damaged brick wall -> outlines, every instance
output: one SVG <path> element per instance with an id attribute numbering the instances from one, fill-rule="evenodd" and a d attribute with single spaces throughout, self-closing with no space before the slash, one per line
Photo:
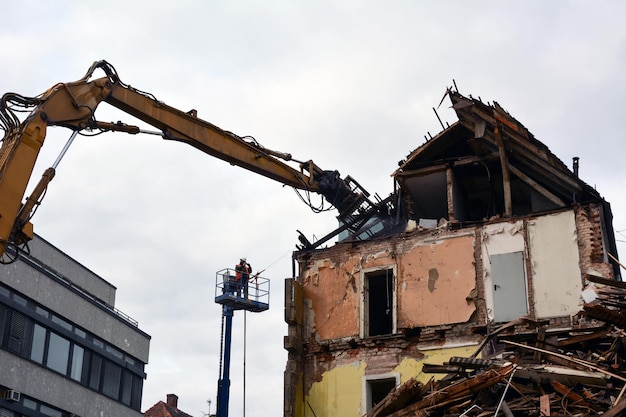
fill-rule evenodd
<path id="1" fill-rule="evenodd" d="M 418 232 L 384 240 L 338 244 L 328 249 L 302 254 L 298 259 L 300 267 L 298 282 L 302 289 L 302 350 L 290 349 L 291 369 L 296 366 L 295 361 L 300 359 L 304 395 L 331 370 L 356 363 L 366 364 L 367 373 L 387 373 L 407 358 L 420 359 L 423 355 L 418 347 L 443 345 L 447 343 L 477 343 L 478 337 L 472 330 L 475 323 L 466 324 L 477 316 L 476 309 L 475 231 L 470 229 L 461 233 L 457 231 Z M 395 334 L 371 338 L 362 338 L 363 317 L 360 313 L 363 301 L 364 277 L 367 272 L 388 268 L 395 270 L 394 290 L 397 300 L 397 328 Z M 289 334 L 293 334 L 291 323 Z"/>
<path id="2" fill-rule="evenodd" d="M 467 322 L 477 309 L 474 300 L 476 294 L 475 248 L 474 234 L 472 229 L 464 234 L 453 232 L 426 240 L 423 236 L 394 238 L 385 241 L 354 244 L 339 244 L 332 248 L 313 255 L 301 266 L 302 272 L 300 279 L 305 299 L 310 305 L 305 314 L 305 334 L 320 340 L 348 337 L 357 337 L 362 334 L 363 319 L 359 312 L 365 295 L 363 278 L 368 271 L 389 268 L 396 270 L 394 291 L 397 302 L 397 329 L 404 329 Z"/>
<path id="3" fill-rule="evenodd" d="M 578 244 L 580 256 L 580 269 L 585 272 L 595 272 L 595 274 L 607 278 L 614 278 L 613 269 L 607 262 L 606 250 L 604 245 L 601 210 L 601 206 L 597 204 L 586 204 L 584 205 L 576 205 L 574 208 L 578 238 Z"/>
<path id="4" fill-rule="evenodd" d="M 361 380 L 365 375 L 390 373 L 405 361 L 418 363 L 424 355 L 423 349 L 437 347 L 442 350 L 479 343 L 491 320 L 489 310 L 493 302 L 492 284 L 489 278 L 489 257 L 495 254 L 523 251 L 528 286 L 527 294 L 531 317 L 535 318 L 535 302 L 539 302 L 538 310 L 553 325 L 562 327 L 570 323 L 567 313 L 561 317 L 552 314 L 560 305 L 543 301 L 558 298 L 549 284 L 557 274 L 582 286 L 582 270 L 562 267 L 549 261 L 552 248 L 560 248 L 554 258 L 569 252 L 566 262 L 574 259 L 571 251 L 580 256 L 580 269 L 600 271 L 610 278 L 611 267 L 604 259 L 600 209 L 595 204 L 508 220 L 500 219 L 488 224 L 456 230 L 419 230 L 384 239 L 336 244 L 328 249 L 298 252 L 299 276 L 295 281 L 301 290 L 301 300 L 294 308 L 299 310 L 301 318 L 290 323 L 285 345 L 289 353 L 285 395 L 285 416 L 303 416 L 309 400 L 318 403 L 341 401 L 341 383 L 351 380 L 351 405 L 361 394 Z M 363 334 L 364 282 L 367 273 L 378 269 L 393 269 L 397 278 L 394 282 L 396 325 L 392 334 L 372 337 Z M 571 300 L 563 309 L 573 309 Z M 563 225 L 567 225 L 566 233 L 560 232 Z"/>

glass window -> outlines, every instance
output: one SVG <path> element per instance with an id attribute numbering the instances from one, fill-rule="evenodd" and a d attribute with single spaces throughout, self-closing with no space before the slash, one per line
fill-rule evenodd
<path id="1" fill-rule="evenodd" d="M 37 402 L 27 398 L 23 398 L 22 403 L 23 406 L 30 409 L 36 410 L 38 405 Z"/>
<path id="2" fill-rule="evenodd" d="M 10 295 L 10 291 L 7 289 L 3 287 L 0 287 L 0 294 L 8 298 Z"/>
<path id="3" fill-rule="evenodd" d="M 81 381 L 83 364 L 84 350 L 83 348 L 77 345 L 74 345 L 73 349 L 72 362 L 70 374 L 71 378 L 77 381 Z"/>
<path id="4" fill-rule="evenodd" d="M 46 333 L 46 329 L 39 325 L 35 323 L 33 331 L 33 336 L 31 350 L 30 359 L 37 362 L 41 364 L 43 363 L 43 359 L 45 346 Z"/>
<path id="5" fill-rule="evenodd" d="M 24 298 L 14 293 L 13 292 L 13 297 L 14 301 L 15 301 L 19 304 L 24 305 L 22 306 L 27 306 L 27 300 Z"/>
<path id="6" fill-rule="evenodd" d="M 47 363 L 46 364 L 49 368 L 54 370 L 63 374 L 67 374 L 67 370 L 69 358 L 70 341 L 56 334 L 51 332 L 50 335 Z"/>
<path id="7" fill-rule="evenodd" d="M 124 405 L 130 406 L 131 402 L 132 390 L 132 374 L 126 371 L 125 371 L 123 375 L 122 396 L 121 400 Z"/>
<path id="8" fill-rule="evenodd" d="M 131 402 L 131 408 L 137 410 L 141 410 L 142 393 L 143 385 L 143 379 L 137 376 L 133 375 L 132 397 Z"/>
<path id="9" fill-rule="evenodd" d="M 96 354 L 92 354 L 90 370 L 89 381 L 89 387 L 95 390 L 100 390 L 100 383 L 102 364 L 102 357 Z"/>
<path id="10" fill-rule="evenodd" d="M 45 309 L 38 306 L 35 307 L 35 312 L 40 315 L 46 318 L 50 317 L 49 316 L 49 312 Z"/>
<path id="11" fill-rule="evenodd" d="M 41 404 L 40 407 L 40 412 L 45 415 L 47 416 L 54 417 L 63 417 L 62 412 L 56 409 L 54 409 L 45 405 Z"/>
<path id="12" fill-rule="evenodd" d="M 110 353 L 111 353 L 116 357 L 120 359 L 124 358 L 122 352 L 110 345 L 106 345 L 105 350 Z"/>
<path id="13" fill-rule="evenodd" d="M 72 325 L 63 319 L 55 315 L 52 315 L 52 320 L 53 322 L 58 324 L 62 327 L 66 329 L 71 331 L 72 329 Z"/>
<path id="14" fill-rule="evenodd" d="M 105 361 L 104 372 L 104 378 L 103 382 L 102 393 L 110 397 L 117 399 L 119 396 L 121 377 L 121 367 L 109 361 Z"/>
<path id="15" fill-rule="evenodd" d="M 74 333 L 78 336 L 84 339 L 87 337 L 86 332 L 78 328 L 74 328 Z"/>

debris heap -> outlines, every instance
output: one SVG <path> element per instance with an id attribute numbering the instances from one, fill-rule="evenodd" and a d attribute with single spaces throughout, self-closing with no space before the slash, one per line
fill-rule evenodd
<path id="1" fill-rule="evenodd" d="M 626 415 L 626 283 L 587 275 L 588 286 L 583 293 L 585 303 L 582 311 L 571 319 L 575 325 L 559 328 L 523 317 L 494 329 L 490 329 L 483 342 L 471 358 L 454 357 L 444 364 L 425 364 L 422 372 L 445 374 L 444 378 L 424 384 L 413 379 L 396 388 L 367 413 L 365 417 L 480 416 L 598 416 L 609 417 Z"/>

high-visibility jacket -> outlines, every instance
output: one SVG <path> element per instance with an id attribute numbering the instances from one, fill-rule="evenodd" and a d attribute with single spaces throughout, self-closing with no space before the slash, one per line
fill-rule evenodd
<path id="1" fill-rule="evenodd" d="M 239 263 L 235 268 L 235 276 L 237 281 L 241 281 L 243 275 L 244 277 L 245 275 L 246 281 L 248 279 L 251 272 L 251 268 L 249 264 L 247 263 Z"/>

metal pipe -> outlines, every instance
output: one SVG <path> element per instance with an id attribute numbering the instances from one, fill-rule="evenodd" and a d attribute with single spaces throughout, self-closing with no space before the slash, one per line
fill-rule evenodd
<path id="1" fill-rule="evenodd" d="M 61 160 L 62 159 L 72 143 L 78 132 L 77 130 L 74 130 L 71 136 L 66 143 L 61 152 L 57 158 L 52 166 L 52 168 L 56 169 Z"/>

